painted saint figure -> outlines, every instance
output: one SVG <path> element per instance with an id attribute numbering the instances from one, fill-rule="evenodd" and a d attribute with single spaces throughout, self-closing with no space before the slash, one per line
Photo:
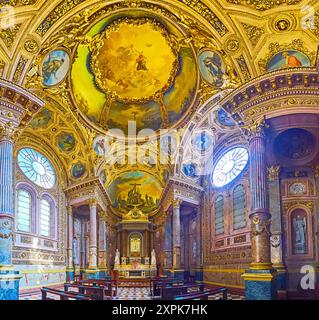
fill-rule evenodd
<path id="1" fill-rule="evenodd" d="M 305 219 L 298 215 L 297 217 L 293 219 L 293 225 L 295 234 L 294 253 L 297 254 L 305 254 L 306 252 L 306 223 Z"/>
<path id="2" fill-rule="evenodd" d="M 286 59 L 286 66 L 284 66 L 288 68 L 297 67 L 302 67 L 303 65 L 301 61 L 294 55 L 290 55 L 289 52 L 283 52 L 282 56 Z"/>
<path id="3" fill-rule="evenodd" d="M 204 60 L 204 64 L 206 68 L 207 68 L 213 79 L 213 83 L 214 81 L 215 85 L 220 86 L 223 84 L 223 78 L 222 62 L 216 54 L 215 53 L 213 57 L 206 57 Z"/>

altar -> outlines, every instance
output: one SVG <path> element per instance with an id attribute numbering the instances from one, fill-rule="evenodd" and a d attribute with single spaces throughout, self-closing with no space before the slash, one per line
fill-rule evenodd
<path id="1" fill-rule="evenodd" d="M 151 277 L 155 277 L 157 273 L 156 258 L 156 254 L 154 248 L 154 224 L 150 221 L 148 213 L 144 212 L 146 204 L 150 202 L 149 197 L 146 197 L 147 201 L 143 199 L 138 189 L 137 184 L 134 184 L 127 197 L 125 210 L 129 211 L 122 214 L 122 220 L 116 225 L 117 229 L 117 238 L 118 248 L 116 251 L 114 270 L 118 272 L 120 278 L 131 279 L 141 279 Z"/>
<path id="2" fill-rule="evenodd" d="M 130 258 L 122 257 L 121 260 L 121 264 L 116 265 L 114 266 L 114 270 L 118 271 L 119 275 L 120 278 L 131 279 L 141 279 L 151 277 L 155 277 L 157 272 L 156 267 L 156 265 L 154 265 L 150 264 L 150 258 L 147 257 L 143 258 Z"/>

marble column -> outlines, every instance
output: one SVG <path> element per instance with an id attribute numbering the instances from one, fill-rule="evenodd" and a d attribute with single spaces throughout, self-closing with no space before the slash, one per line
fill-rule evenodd
<path id="1" fill-rule="evenodd" d="M 19 300 L 19 282 L 20 278 L 19 273 L 13 270 L 12 259 L 13 235 L 14 229 L 14 199 L 13 176 L 13 155 L 14 145 L 12 137 L 14 132 L 9 129 L 1 125 L 0 130 L 0 300 Z"/>
<path id="2" fill-rule="evenodd" d="M 73 210 L 72 206 L 68 206 L 67 211 L 68 229 L 68 233 L 67 252 L 67 258 L 68 260 L 66 272 L 66 280 L 70 282 L 74 280 L 74 266 L 73 247 L 73 240 L 74 236 L 73 223 Z"/>
<path id="3" fill-rule="evenodd" d="M 179 199 L 175 199 L 173 202 L 173 222 L 172 226 L 173 230 L 173 269 L 174 277 L 177 278 L 184 278 L 184 270 L 181 270 L 181 219 L 180 206 L 182 201 Z"/>
<path id="4" fill-rule="evenodd" d="M 104 214 L 100 214 L 99 225 L 99 243 L 98 250 L 99 254 L 98 256 L 98 260 L 99 278 L 105 278 L 107 275 L 107 228 L 106 221 L 100 217 L 105 215 Z"/>
<path id="5" fill-rule="evenodd" d="M 287 281 L 287 271 L 283 261 L 283 242 L 282 235 L 283 237 L 281 203 L 281 197 L 280 174 L 280 166 L 276 165 L 268 167 L 268 180 L 269 198 L 271 217 L 272 215 L 271 224 L 271 236 L 270 240 L 271 246 L 271 260 L 273 267 L 277 272 L 277 289 L 279 294 L 284 298 L 286 297 Z"/>
<path id="6" fill-rule="evenodd" d="M 252 262 L 248 271 L 242 276 L 245 280 L 246 296 L 247 300 L 266 300 L 275 299 L 277 293 L 275 280 L 275 272 L 272 266 L 270 248 L 270 220 L 271 216 L 269 210 L 269 202 L 267 182 L 267 171 L 265 155 L 266 154 L 264 129 L 267 125 L 263 119 L 253 126 L 249 128 L 248 134 L 249 140 L 250 168 L 251 211 L 250 215 L 251 225 L 251 230 Z"/>
<path id="7" fill-rule="evenodd" d="M 89 229 L 90 227 L 89 236 L 89 266 L 87 270 L 86 271 L 86 276 L 88 279 L 91 278 L 96 278 L 98 274 L 97 259 L 97 204 L 95 199 L 91 199 L 89 202 L 89 206 L 90 224 Z"/>

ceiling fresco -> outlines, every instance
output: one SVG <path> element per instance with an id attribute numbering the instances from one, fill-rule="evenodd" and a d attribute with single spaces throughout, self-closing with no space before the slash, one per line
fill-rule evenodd
<path id="1" fill-rule="evenodd" d="M 112 182 L 108 189 L 109 194 L 114 207 L 115 208 L 122 212 L 126 212 L 131 210 L 136 207 L 146 213 L 154 211 L 159 206 L 159 202 L 162 191 L 162 187 L 159 181 L 153 176 L 145 172 L 138 171 L 124 172 Z"/>
<path id="2" fill-rule="evenodd" d="M 127 132 L 128 121 L 137 121 L 137 131 L 148 128 L 155 130 L 173 125 L 180 120 L 193 103 L 197 84 L 197 71 L 195 58 L 190 46 L 179 46 L 175 39 L 182 36 L 173 26 L 150 17 L 146 17 L 144 13 L 125 13 L 115 20 L 108 18 L 103 20 L 93 27 L 86 35 L 92 39 L 88 45 L 80 45 L 73 64 L 71 75 L 74 100 L 81 110 L 90 120 L 102 128 L 111 129 L 115 128 Z"/>
<path id="3" fill-rule="evenodd" d="M 207 103 L 217 95 L 228 95 L 234 89 L 264 74 L 282 69 L 315 66 L 319 36 L 319 1 L 287 0 L 274 1 L 262 0 L 197 0 L 126 1 L 74 0 L 11 0 L 4 3 L 14 6 L 13 28 L 0 29 L 0 77 L 27 88 L 47 102 L 46 107 L 39 112 L 24 131 L 19 147 L 26 145 L 33 147 L 41 146 L 54 166 L 61 166 L 60 178 L 66 179 L 66 186 L 98 176 L 110 195 L 114 209 L 125 212 L 133 206 L 140 206 L 144 212 L 156 211 L 163 188 L 170 177 L 177 173 L 192 184 L 200 183 L 199 174 L 203 162 L 209 162 L 212 156 L 213 145 L 234 135 L 239 130 L 231 115 L 217 105 L 219 100 Z M 147 128 L 157 131 L 162 128 L 183 128 L 190 127 L 198 133 L 185 148 L 181 167 L 175 170 L 174 166 L 160 164 L 158 160 L 153 164 L 142 156 L 137 164 L 131 165 L 127 161 L 127 148 L 115 144 L 103 145 L 99 136 L 103 136 L 111 129 L 120 129 L 127 134 L 128 121 L 137 121 L 137 131 Z M 314 8 L 314 27 L 303 24 L 306 12 L 302 11 L 306 2 Z M 153 159 L 159 147 L 158 141 L 152 141 L 151 152 Z M 116 150 L 121 150 L 117 157 L 126 160 L 122 163 L 110 160 Z M 204 108 L 211 110 L 210 115 L 200 116 Z"/>

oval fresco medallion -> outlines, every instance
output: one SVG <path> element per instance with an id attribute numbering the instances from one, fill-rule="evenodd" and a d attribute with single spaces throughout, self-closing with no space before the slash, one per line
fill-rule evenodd
<path id="1" fill-rule="evenodd" d="M 209 83 L 214 86 L 220 87 L 223 85 L 224 81 L 224 75 L 226 71 L 226 68 L 224 63 L 222 59 L 219 54 L 213 51 L 208 50 L 203 52 L 199 55 L 199 64 L 201 73 L 204 79 Z"/>
<path id="2" fill-rule="evenodd" d="M 84 164 L 80 162 L 77 163 L 72 166 L 71 172 L 72 176 L 72 177 L 77 179 L 83 177 L 86 171 L 86 168 Z"/>
<path id="3" fill-rule="evenodd" d="M 75 148 L 76 141 L 73 135 L 69 133 L 62 133 L 62 134 L 58 136 L 58 145 L 59 149 L 63 152 L 70 152 L 74 150 Z"/>
<path id="4" fill-rule="evenodd" d="M 41 73 L 44 85 L 48 87 L 54 86 L 60 84 L 65 78 L 70 68 L 70 58 L 68 53 L 65 50 L 60 49 L 54 50 L 48 53 L 45 57 L 42 63 L 41 68 Z"/>

